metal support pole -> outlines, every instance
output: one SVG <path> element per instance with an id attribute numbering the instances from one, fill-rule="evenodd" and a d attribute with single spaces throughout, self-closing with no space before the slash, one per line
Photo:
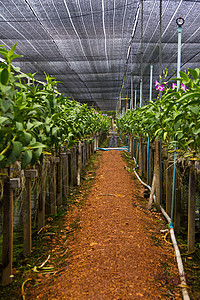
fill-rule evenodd
<path id="1" fill-rule="evenodd" d="M 133 109 L 133 79 L 132 64 L 132 41 L 131 43 L 131 99 L 130 103 L 131 101 L 130 105 L 130 109 Z"/>
<path id="2" fill-rule="evenodd" d="M 142 106 L 142 79 L 140 82 L 140 109 Z"/>
<path id="3" fill-rule="evenodd" d="M 181 39 L 182 27 L 178 27 L 178 49 L 177 64 L 177 78 L 181 77 L 180 76 L 180 72 L 181 60 Z M 177 91 L 180 87 L 180 82 L 181 81 L 177 80 Z"/>
<path id="4" fill-rule="evenodd" d="M 151 63 L 150 68 L 150 92 L 149 101 L 152 101 L 152 89 L 153 75 L 153 66 Z"/>
<path id="5" fill-rule="evenodd" d="M 134 108 L 136 111 L 137 103 L 137 90 L 135 88 L 135 99 Z"/>

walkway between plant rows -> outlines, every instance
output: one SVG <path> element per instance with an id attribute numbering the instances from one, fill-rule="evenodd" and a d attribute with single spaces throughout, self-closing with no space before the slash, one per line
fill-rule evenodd
<path id="1" fill-rule="evenodd" d="M 175 299 L 182 299 L 179 289 L 175 288 L 179 283 L 178 274 L 172 246 L 165 242 L 159 230 L 167 228 L 160 220 L 160 214 L 148 212 L 143 196 L 143 187 L 136 179 L 132 179 L 126 168 L 120 151 L 103 151 L 100 160 L 100 166 L 97 172 L 97 177 L 92 187 L 88 198 L 79 211 L 80 221 L 80 229 L 76 231 L 68 246 L 71 256 L 67 257 L 68 262 L 64 268 L 64 272 L 54 277 L 40 280 L 40 285 L 33 290 L 29 299 L 70 299 L 85 300 L 90 299 L 95 300 L 126 299 L 171 299 L 173 293 Z"/>

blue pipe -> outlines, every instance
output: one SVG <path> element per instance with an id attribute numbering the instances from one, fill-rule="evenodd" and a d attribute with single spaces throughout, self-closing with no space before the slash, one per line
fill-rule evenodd
<path id="1" fill-rule="evenodd" d="M 137 149 L 136 162 L 138 166 L 138 162 L 139 150 L 139 140 L 137 143 Z"/>
<path id="2" fill-rule="evenodd" d="M 173 172 L 173 179 L 172 194 L 172 200 L 171 215 L 171 220 L 169 228 L 173 228 L 174 215 L 175 207 L 175 193 L 176 177 L 176 152 L 177 148 L 175 143 L 174 161 Z"/>
<path id="3" fill-rule="evenodd" d="M 133 157 L 135 157 L 135 137 L 133 140 Z"/>
<path id="4" fill-rule="evenodd" d="M 148 137 L 147 153 L 147 184 L 149 184 L 149 157 L 150 143 L 150 138 Z"/>

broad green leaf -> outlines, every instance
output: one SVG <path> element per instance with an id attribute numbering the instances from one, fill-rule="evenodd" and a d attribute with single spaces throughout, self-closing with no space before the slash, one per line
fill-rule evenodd
<path id="1" fill-rule="evenodd" d="M 9 156 L 6 163 L 6 166 L 10 166 L 12 164 L 17 161 L 17 158 L 15 154 L 15 153 L 14 149 Z"/>
<path id="2" fill-rule="evenodd" d="M 197 80 L 199 76 L 199 75 L 196 69 L 188 69 L 189 72 L 192 76 L 195 82 L 196 80 L 197 82 Z"/>
<path id="3" fill-rule="evenodd" d="M 180 71 L 180 73 L 179 71 L 180 75 L 183 79 L 182 83 L 183 81 L 183 84 L 188 84 L 190 81 L 190 79 L 188 75 L 184 72 Z"/>
<path id="4" fill-rule="evenodd" d="M 7 112 L 11 106 L 12 102 L 11 100 L 3 100 L 2 98 L 1 103 L 1 107 L 3 112 Z"/>
<path id="5" fill-rule="evenodd" d="M 32 150 L 26 150 L 22 159 L 21 166 L 23 170 L 31 161 L 32 159 Z"/>
<path id="6" fill-rule="evenodd" d="M 200 128 L 198 129 L 193 129 L 193 133 L 196 135 L 198 135 L 200 132 Z"/>
<path id="7" fill-rule="evenodd" d="M 0 117 L 0 125 L 2 125 L 6 122 L 7 123 L 6 121 L 9 121 L 9 118 L 1 116 Z"/>
<path id="8" fill-rule="evenodd" d="M 5 85 L 1 84 L 0 83 L 0 88 L 4 94 L 6 94 L 10 91 L 12 87 L 10 86 Z"/>
<path id="9" fill-rule="evenodd" d="M 23 135 L 24 135 L 24 139 L 26 144 L 29 144 L 32 138 L 32 135 L 30 133 L 24 132 Z"/>
<path id="10" fill-rule="evenodd" d="M 1 84 L 6 85 L 8 83 L 9 77 L 9 73 L 6 67 L 4 70 L 3 68 L 3 71 L 1 73 Z"/>
<path id="11" fill-rule="evenodd" d="M 33 149 L 38 148 L 42 148 L 47 147 L 45 145 L 39 142 L 36 142 L 32 144 L 32 143 L 29 144 L 29 148 L 30 147 Z"/>
<path id="12" fill-rule="evenodd" d="M 16 122 L 16 127 L 18 131 L 23 131 L 24 129 L 23 124 L 20 122 Z"/>
<path id="13" fill-rule="evenodd" d="M 21 153 L 22 149 L 22 143 L 18 141 L 14 141 L 12 142 L 13 144 L 13 149 L 16 156 L 17 157 L 19 157 Z"/>
<path id="14" fill-rule="evenodd" d="M 199 106 L 194 106 L 196 107 L 190 107 L 190 109 L 194 114 L 198 115 L 199 113 Z"/>
<path id="15" fill-rule="evenodd" d="M 38 148 L 35 153 L 37 157 L 37 158 L 41 156 L 42 152 L 42 148 L 43 150 L 42 146 L 41 148 Z"/>

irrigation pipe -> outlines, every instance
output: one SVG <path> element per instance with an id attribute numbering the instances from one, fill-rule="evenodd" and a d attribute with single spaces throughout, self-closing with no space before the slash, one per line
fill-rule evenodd
<path id="1" fill-rule="evenodd" d="M 171 224 L 171 219 L 161 205 L 160 207 L 161 211 L 164 216 L 168 222 L 170 226 L 169 230 L 173 246 L 175 251 L 175 255 L 177 263 L 179 274 L 180 279 L 181 283 L 179 286 L 181 287 L 182 291 L 182 295 L 184 300 L 190 300 L 188 289 L 186 282 L 185 274 L 181 256 L 180 252 L 176 239 L 173 226 Z M 133 157 L 134 160 L 136 164 L 136 166 L 134 169 L 134 173 L 140 182 L 147 188 L 151 191 L 151 187 L 147 184 L 143 182 L 137 173 L 135 169 L 138 167 L 135 157 Z M 155 194 L 153 197 L 154 197 L 155 200 Z"/>

